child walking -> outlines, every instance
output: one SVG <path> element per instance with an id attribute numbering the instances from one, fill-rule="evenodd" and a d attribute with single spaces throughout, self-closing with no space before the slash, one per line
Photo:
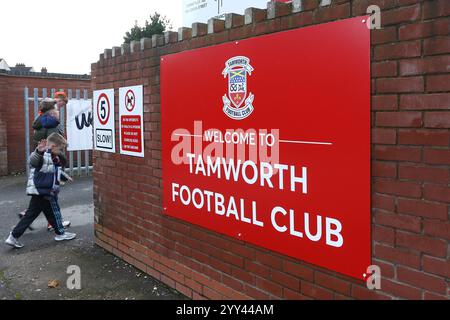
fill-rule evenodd
<path id="1" fill-rule="evenodd" d="M 30 156 L 30 164 L 31 168 L 26 190 L 27 194 L 31 196 L 29 207 L 25 214 L 10 234 L 5 243 L 16 248 L 22 248 L 23 246 L 19 239 L 42 211 L 56 232 L 55 241 L 73 240 L 77 234 L 66 232 L 63 226 L 60 209 L 58 202 L 58 198 L 60 183 L 62 177 L 61 166 L 59 155 L 68 143 L 64 137 L 57 133 L 52 133 L 47 139 L 40 141 L 36 149 Z"/>
<path id="2" fill-rule="evenodd" d="M 65 102 L 60 92 L 58 96 L 56 94 L 55 97 L 62 97 L 55 99 L 47 98 L 42 100 L 39 106 L 39 115 L 33 123 L 33 128 L 34 130 L 32 148 L 35 149 L 40 141 L 46 138 L 53 133 L 58 133 L 63 135 L 64 131 L 60 123 L 60 115 L 58 107 L 61 101 Z M 61 164 L 63 175 L 67 160 L 64 150 L 61 150 L 61 152 L 58 156 Z M 71 222 L 67 220 L 63 220 L 63 225 L 66 229 L 70 226 Z M 47 231 L 53 231 L 53 227 L 48 222 L 47 227 Z M 25 211 L 21 211 L 18 215 L 21 220 L 25 214 Z M 33 230 L 34 229 L 32 225 L 28 229 Z"/>

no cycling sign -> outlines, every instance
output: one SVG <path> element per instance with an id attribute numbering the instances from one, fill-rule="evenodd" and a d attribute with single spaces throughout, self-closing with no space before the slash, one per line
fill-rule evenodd
<path id="1" fill-rule="evenodd" d="M 103 151 L 113 153 L 115 153 L 115 123 L 114 100 L 114 89 L 94 91 L 94 130 L 94 142 L 95 150 Z"/>

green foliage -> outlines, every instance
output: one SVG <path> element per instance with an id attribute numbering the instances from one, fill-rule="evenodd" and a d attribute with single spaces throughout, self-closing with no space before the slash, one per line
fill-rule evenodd
<path id="1" fill-rule="evenodd" d="M 129 31 L 128 31 L 124 37 L 124 42 L 128 44 L 132 41 L 138 41 L 142 38 L 151 38 L 155 34 L 162 34 L 168 29 L 169 31 L 172 27 L 169 19 L 165 17 L 161 17 L 159 13 L 156 12 L 152 15 L 150 15 L 150 21 L 146 20 L 144 27 L 140 27 L 136 21 L 134 27 Z"/>

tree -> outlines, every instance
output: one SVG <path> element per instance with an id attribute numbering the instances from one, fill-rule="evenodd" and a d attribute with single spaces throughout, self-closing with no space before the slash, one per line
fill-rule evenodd
<path id="1" fill-rule="evenodd" d="M 172 29 L 170 20 L 165 17 L 161 17 L 159 13 L 156 12 L 152 15 L 150 15 L 150 23 L 147 19 L 145 22 L 145 26 L 141 28 L 136 20 L 134 27 L 129 31 L 128 31 L 124 37 L 124 42 L 128 44 L 132 41 L 138 41 L 142 38 L 151 38 L 155 34 L 162 34 L 168 29 Z"/>

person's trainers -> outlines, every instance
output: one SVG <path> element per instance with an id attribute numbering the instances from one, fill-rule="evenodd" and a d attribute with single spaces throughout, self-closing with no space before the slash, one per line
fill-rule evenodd
<path id="1" fill-rule="evenodd" d="M 71 223 L 70 221 L 63 221 L 63 227 L 66 229 L 70 227 Z M 54 230 L 52 226 L 49 223 L 47 226 L 47 231 L 52 232 Z"/>
<path id="2" fill-rule="evenodd" d="M 24 247 L 24 245 L 17 239 L 12 236 L 12 234 L 10 234 L 8 238 L 7 238 L 5 242 L 6 244 L 19 249 Z"/>
<path id="3" fill-rule="evenodd" d="M 65 241 L 72 240 L 76 238 L 76 234 L 74 233 L 65 232 L 63 235 L 58 235 L 54 237 L 55 241 Z"/>

